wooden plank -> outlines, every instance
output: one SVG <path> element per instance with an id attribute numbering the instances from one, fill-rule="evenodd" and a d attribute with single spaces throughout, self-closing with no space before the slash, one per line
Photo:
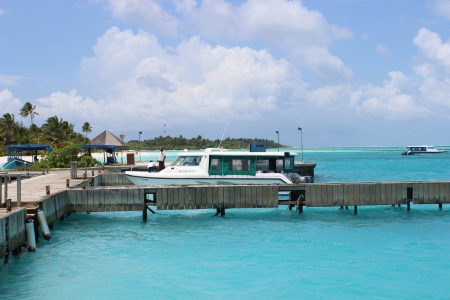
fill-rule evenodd
<path id="1" fill-rule="evenodd" d="M 381 196 L 381 184 L 379 183 L 377 183 L 375 187 L 375 204 L 380 204 Z"/>
<path id="2" fill-rule="evenodd" d="M 337 204 L 338 202 L 339 197 L 338 194 L 338 188 L 339 186 L 335 184 L 335 185 L 332 186 L 332 198 L 330 202 L 328 204 L 332 205 L 333 206 Z"/>
<path id="3" fill-rule="evenodd" d="M 195 192 L 193 194 L 193 205 L 195 209 L 201 209 L 202 205 L 202 193 L 201 188 L 194 187 Z"/>
<path id="4" fill-rule="evenodd" d="M 402 204 L 407 204 L 407 185 L 406 183 L 402 183 L 401 186 L 401 198 Z"/>
<path id="5" fill-rule="evenodd" d="M 104 192 L 103 191 L 102 189 L 95 189 L 93 190 L 92 203 L 92 211 L 94 212 L 98 212 L 99 210 L 100 194 Z"/>
<path id="6" fill-rule="evenodd" d="M 333 190 L 334 184 L 332 185 L 326 186 L 326 199 L 325 197 L 324 201 L 321 206 L 331 206 L 333 202 Z"/>
<path id="7" fill-rule="evenodd" d="M 166 188 L 161 188 L 161 196 L 162 197 L 158 198 L 158 204 L 160 200 L 161 202 L 161 208 L 158 207 L 158 210 L 168 210 L 168 189 Z"/>
<path id="8" fill-rule="evenodd" d="M 350 189 L 349 186 L 350 186 L 349 184 L 345 184 L 342 186 L 343 192 L 342 199 L 342 203 L 339 205 L 343 206 L 347 206 L 348 204 L 348 200 L 350 192 L 349 193 Z"/>
<path id="9" fill-rule="evenodd" d="M 167 192 L 167 210 L 173 210 L 174 198 L 174 189 L 171 187 L 166 187 L 164 188 Z"/>
<path id="10" fill-rule="evenodd" d="M 370 199 L 371 205 L 376 205 L 377 203 L 376 198 L 377 200 L 377 184 L 375 183 L 371 183 L 370 186 Z"/>
<path id="11" fill-rule="evenodd" d="M 234 207 L 234 202 L 232 203 L 231 204 L 229 199 L 224 199 L 224 187 L 218 187 L 217 190 L 218 203 L 222 205 L 227 208 L 228 207 Z"/>
<path id="12" fill-rule="evenodd" d="M 320 196 L 321 198 L 320 187 L 321 186 L 311 185 L 307 185 L 305 188 L 305 192 L 306 200 L 305 198 L 306 206 L 314 207 L 318 205 L 316 204 L 321 201 Z"/>
<path id="13" fill-rule="evenodd" d="M 256 208 L 257 206 L 257 188 L 254 186 L 252 186 L 251 189 L 251 206 L 252 208 Z"/>
<path id="14" fill-rule="evenodd" d="M 424 204 L 428 204 L 430 203 L 429 192 L 429 184 L 427 183 L 423 183 L 423 202 Z"/>
<path id="15" fill-rule="evenodd" d="M 257 186 L 255 187 L 256 193 L 256 206 L 257 208 L 261 208 L 263 207 L 262 202 L 263 204 L 262 199 L 262 186 Z"/>
<path id="16" fill-rule="evenodd" d="M 354 201 L 354 184 L 348 184 L 348 195 L 346 199 L 344 199 L 344 206 L 348 206 L 353 205 Z"/>
<path id="17" fill-rule="evenodd" d="M 397 183 L 392 183 L 391 186 L 391 204 L 392 204 L 396 205 L 397 203 Z"/>
<path id="18" fill-rule="evenodd" d="M 430 197 L 433 204 L 434 203 L 439 203 L 440 194 L 440 190 L 439 183 L 432 183 L 432 189 Z"/>
<path id="19" fill-rule="evenodd" d="M 177 209 L 183 210 L 184 208 L 185 210 L 185 201 L 187 192 L 187 188 L 183 187 L 178 189 L 178 200 Z"/>
<path id="20" fill-rule="evenodd" d="M 191 187 L 188 189 L 189 193 L 189 202 L 186 206 L 186 209 L 194 209 L 196 208 L 195 204 L 196 194 L 196 189 L 192 187 Z"/>
<path id="21" fill-rule="evenodd" d="M 207 201 L 206 208 L 211 209 L 209 208 L 214 208 L 214 204 L 213 206 L 214 200 L 213 189 L 214 188 L 210 187 L 205 188 L 207 189 Z"/>
<path id="22" fill-rule="evenodd" d="M 241 189 L 241 200 L 240 198 L 241 204 L 241 208 L 247 208 L 251 207 L 251 187 L 247 185 L 248 186 L 242 186 Z M 242 195 L 244 196 L 242 199 Z"/>
<path id="23" fill-rule="evenodd" d="M 240 207 L 241 197 L 241 187 L 235 186 L 234 189 L 234 195 L 231 200 L 231 198 L 224 198 L 224 203 L 225 207 L 234 208 L 236 208 Z"/>
<path id="24" fill-rule="evenodd" d="M 337 186 L 337 200 L 336 198 L 334 204 L 340 206 L 344 205 L 344 186 L 346 186 L 346 184 L 341 184 Z"/>
<path id="25" fill-rule="evenodd" d="M 444 196 L 443 203 L 450 203 L 450 185 L 447 181 L 446 183 L 443 183 L 444 187 Z"/>
<path id="26" fill-rule="evenodd" d="M 269 195 L 268 192 L 269 192 L 268 190 L 268 186 L 263 186 L 262 189 L 262 207 L 266 208 L 269 207 L 268 204 Z"/>
<path id="27" fill-rule="evenodd" d="M 4 257 L 6 254 L 7 245 L 6 234 L 6 217 L 2 217 L 1 219 L 0 217 L 0 258 Z M 1 187 L 1 182 L 0 185 Z M 1 190 L 0 193 L 2 192 Z"/>
<path id="28" fill-rule="evenodd" d="M 311 185 L 311 192 L 312 194 L 314 188 L 315 190 L 315 197 L 309 204 L 307 200 L 306 202 L 306 206 L 312 206 L 316 207 L 322 203 L 324 195 L 323 186 L 321 185 L 315 186 L 317 185 Z M 308 199 L 308 194 L 305 194 L 306 199 Z M 310 185 L 306 185 L 307 188 Z"/>
<path id="29" fill-rule="evenodd" d="M 360 199 L 360 186 L 356 184 L 354 185 L 353 186 L 353 201 L 352 205 L 355 206 L 355 205 L 359 205 Z"/>
<path id="30" fill-rule="evenodd" d="M 201 192 L 202 205 L 202 209 L 206 209 L 207 207 L 207 191 L 205 187 L 204 186 L 200 188 Z"/>
<path id="31" fill-rule="evenodd" d="M 366 201 L 366 184 L 362 184 L 360 185 L 359 194 L 359 201 L 358 205 L 365 205 Z"/>
<path id="32" fill-rule="evenodd" d="M 173 209 L 184 209 L 184 187 L 180 187 L 176 188 L 173 194 L 174 197 L 173 202 Z M 180 204 L 183 203 L 183 205 Z"/>
<path id="33" fill-rule="evenodd" d="M 384 205 L 382 204 L 387 204 L 387 198 L 386 185 L 385 183 L 381 183 L 380 186 L 380 195 L 379 204 Z"/>

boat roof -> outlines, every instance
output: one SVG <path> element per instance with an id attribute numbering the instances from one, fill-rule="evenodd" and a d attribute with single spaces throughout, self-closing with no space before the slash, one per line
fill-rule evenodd
<path id="1" fill-rule="evenodd" d="M 415 146 L 405 146 L 409 148 L 412 147 L 434 147 L 430 145 L 417 145 Z"/>

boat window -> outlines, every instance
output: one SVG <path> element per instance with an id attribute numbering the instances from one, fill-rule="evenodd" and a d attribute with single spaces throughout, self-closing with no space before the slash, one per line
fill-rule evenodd
<path id="1" fill-rule="evenodd" d="M 179 157 L 170 165 L 173 166 L 194 166 L 199 165 L 202 158 L 202 156 L 189 156 L 185 157 Z"/>
<path id="2" fill-rule="evenodd" d="M 293 172 L 294 170 L 294 157 L 287 156 L 289 157 L 284 157 L 283 162 L 284 160 L 284 172 Z"/>
<path id="3" fill-rule="evenodd" d="M 233 158 L 229 160 L 228 169 L 230 171 L 249 171 L 250 169 L 250 159 L 237 159 Z"/>
<path id="4" fill-rule="evenodd" d="M 236 156 L 231 157 L 227 156 L 210 156 L 210 161 L 209 174 L 214 175 L 256 175 L 256 157 Z"/>
<path id="5" fill-rule="evenodd" d="M 222 160 L 219 158 L 212 158 L 211 160 L 210 169 L 213 171 L 220 171 L 221 167 L 220 167 L 222 163 Z"/>

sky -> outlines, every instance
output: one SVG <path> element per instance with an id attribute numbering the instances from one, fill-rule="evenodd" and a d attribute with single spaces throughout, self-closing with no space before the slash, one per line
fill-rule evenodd
<path id="1" fill-rule="evenodd" d="M 22 118 L 19 111 L 27 101 L 36 106 L 35 124 L 41 126 L 48 117 L 56 116 L 73 124 L 78 132 L 86 121 L 92 125 L 91 139 L 107 129 L 117 135 L 124 134 L 126 140 L 144 140 L 164 135 L 164 123 L 167 135 L 216 139 L 227 138 L 265 138 L 298 148 L 302 141 L 304 147 L 335 146 L 365 146 L 450 145 L 450 0 L 245 0 L 75 0 L 71 1 L 49 0 L 0 0 L 0 115 L 11 113 L 27 127 L 31 124 L 30 118 Z"/>

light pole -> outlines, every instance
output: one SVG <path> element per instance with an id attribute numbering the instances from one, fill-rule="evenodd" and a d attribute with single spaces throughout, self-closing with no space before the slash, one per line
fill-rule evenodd
<path id="1" fill-rule="evenodd" d="M 125 137 L 125 135 L 121 134 L 120 137 L 122 140 L 121 156 L 121 163 L 123 166 L 123 140 Z"/>
<path id="2" fill-rule="evenodd" d="M 302 128 L 300 127 L 298 127 L 298 131 L 299 129 L 301 133 L 301 150 L 302 154 L 301 159 L 302 157 L 302 164 L 304 162 L 303 157 L 303 151 L 302 136 Z"/>
<path id="3" fill-rule="evenodd" d="M 142 133 L 142 131 L 139 131 L 139 141 L 138 145 L 140 160 L 139 160 L 141 163 L 141 156 L 140 141 L 140 136 Z"/>
<path id="4" fill-rule="evenodd" d="M 279 131 L 276 131 L 276 133 L 278 136 L 278 153 L 279 151 Z"/>

